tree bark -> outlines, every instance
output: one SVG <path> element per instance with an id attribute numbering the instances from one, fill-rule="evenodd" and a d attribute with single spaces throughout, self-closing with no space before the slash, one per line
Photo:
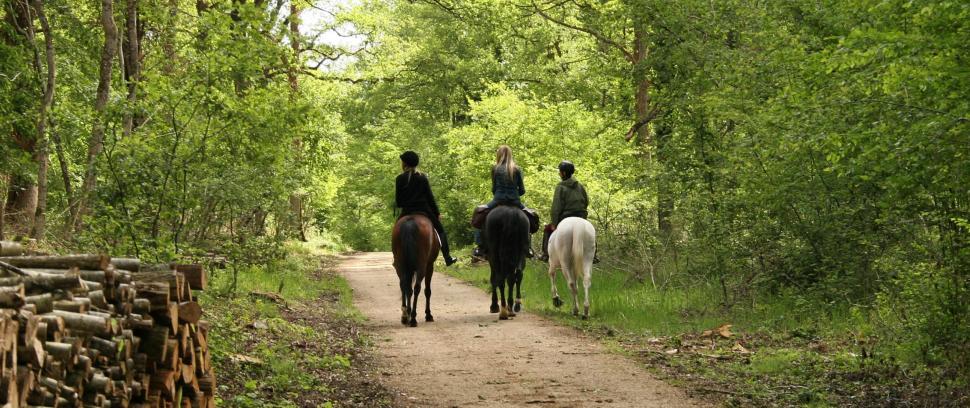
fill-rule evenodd
<path id="1" fill-rule="evenodd" d="M 74 267 L 91 270 L 104 270 L 110 263 L 110 258 L 106 256 L 96 255 L 62 255 L 60 256 L 30 256 L 8 257 L 0 257 L 0 261 L 6 262 L 14 266 L 24 268 L 59 269 L 68 269 Z"/>
<path id="2" fill-rule="evenodd" d="M 161 40 L 161 46 L 165 57 L 165 61 L 162 66 L 163 73 L 167 75 L 172 75 L 175 71 L 177 63 L 176 38 L 178 23 L 179 0 L 168 0 L 168 14 L 167 19 Z"/>
<path id="3" fill-rule="evenodd" d="M 43 99 L 39 110 L 37 126 L 37 143 L 35 153 L 35 158 L 38 164 L 38 175 L 37 179 L 38 191 L 38 197 L 32 232 L 32 236 L 38 240 L 42 240 L 46 232 L 46 217 L 49 157 L 48 139 L 46 133 L 47 118 L 48 112 L 53 102 L 56 75 L 55 58 L 51 29 L 44 10 L 43 0 L 33 0 L 33 6 L 37 14 L 44 35 L 47 77 Z"/>
<path id="4" fill-rule="evenodd" d="M 291 99 L 295 100 L 299 95 L 298 69 L 300 64 L 301 42 L 301 37 L 299 29 L 301 9 L 298 1 L 291 1 L 291 11 L 289 19 L 289 35 L 293 59 L 289 65 L 287 74 L 291 92 Z M 290 230 L 302 241 L 307 241 L 304 226 L 304 217 L 303 213 L 304 203 L 304 195 L 298 192 L 292 192 L 289 198 L 290 210 L 289 208 Z M 301 136 L 296 136 L 293 142 L 294 156 L 297 167 L 302 165 L 303 158 L 302 152 L 303 142 Z"/>
<path id="5" fill-rule="evenodd" d="M 18 175 L 13 175 L 10 179 L 7 196 L 5 214 L 8 223 L 4 226 L 15 235 L 27 234 L 33 223 L 34 216 L 36 212 L 38 195 L 37 186 L 33 181 Z"/>
<path id="6" fill-rule="evenodd" d="M 63 144 L 59 134 L 55 131 L 54 126 L 53 115 L 49 115 L 48 120 L 50 124 L 49 128 L 50 138 L 53 144 L 58 161 L 65 193 L 70 220 L 74 219 L 76 209 L 73 205 L 75 204 L 73 187 L 71 180 L 70 172 Z"/>
<path id="7" fill-rule="evenodd" d="M 105 110 L 110 92 L 111 82 L 112 61 L 117 50 L 118 38 L 117 28 L 113 19 L 113 0 L 102 0 L 101 22 L 105 37 L 101 56 L 99 82 L 96 94 L 95 107 L 95 118 L 88 144 L 88 148 L 85 175 L 81 190 L 77 197 L 77 211 L 72 222 L 75 230 L 80 230 L 82 219 L 90 204 L 91 196 L 96 187 L 97 181 L 97 175 L 96 166 L 98 157 L 103 149 L 103 143 L 106 121 L 104 117 Z"/>
<path id="8" fill-rule="evenodd" d="M 8 183 L 9 177 L 5 174 L 0 173 L 0 194 L 3 194 L 0 197 L 0 240 L 5 239 L 5 224 L 6 212 L 5 212 L 7 200 L 8 190 Z"/>
<path id="9" fill-rule="evenodd" d="M 124 66 L 124 75 L 127 85 L 127 105 L 124 112 L 123 123 L 123 134 L 126 138 L 131 135 L 135 125 L 134 114 L 135 105 L 137 101 L 137 84 L 140 78 L 140 43 L 138 33 L 138 5 L 137 0 L 126 0 L 126 34 L 124 42 L 125 61 Z"/>

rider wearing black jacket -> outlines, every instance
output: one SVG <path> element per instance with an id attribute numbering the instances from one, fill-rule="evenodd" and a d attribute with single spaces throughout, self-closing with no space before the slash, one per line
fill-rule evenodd
<path id="1" fill-rule="evenodd" d="M 440 219 L 440 212 L 431 189 L 429 181 L 426 175 L 420 172 L 416 168 L 419 163 L 419 155 L 412 151 L 407 151 L 400 155 L 403 171 L 395 180 L 395 192 L 396 206 L 402 209 L 401 216 L 416 214 L 421 214 L 428 217 L 440 237 L 441 247 L 441 252 L 446 263 L 449 266 L 457 262 L 457 258 L 451 258 L 447 237 Z"/>

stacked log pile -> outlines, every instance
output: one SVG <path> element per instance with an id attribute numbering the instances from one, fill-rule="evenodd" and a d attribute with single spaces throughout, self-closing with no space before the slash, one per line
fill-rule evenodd
<path id="1" fill-rule="evenodd" d="M 214 407 L 215 378 L 207 344 L 208 325 L 192 291 L 206 289 L 206 271 L 199 265 L 168 265 L 145 267 L 137 259 L 84 255 L 62 256 L 0 256 L 0 407 Z"/>

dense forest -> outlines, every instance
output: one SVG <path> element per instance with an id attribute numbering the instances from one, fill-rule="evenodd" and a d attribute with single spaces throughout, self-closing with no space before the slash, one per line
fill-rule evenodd
<path id="1" fill-rule="evenodd" d="M 880 344 L 907 365 L 967 372 L 970 362 L 970 80 L 970 5 L 964 1 L 861 0 L 723 1 L 592 0 L 368 0 L 356 1 L 244 0 L 148 1 L 4 0 L 0 33 L 0 216 L 0 238 L 34 238 L 42 248 L 101 251 L 161 260 L 218 252 L 252 264 L 281 255 L 283 241 L 321 233 L 359 250 L 387 249 L 394 214 L 392 185 L 402 150 L 418 151 L 444 213 L 444 224 L 459 246 L 473 241 L 468 219 L 473 207 L 490 199 L 489 171 L 498 145 L 509 144 L 525 174 L 525 202 L 548 217 L 559 160 L 572 160 L 591 197 L 590 218 L 598 230 L 601 257 L 645 286 L 678 287 L 710 283 L 718 286 L 722 308 L 741 308 L 766 295 L 798 297 L 816 308 L 845 307 L 868 324 L 859 330 L 886 340 Z"/>

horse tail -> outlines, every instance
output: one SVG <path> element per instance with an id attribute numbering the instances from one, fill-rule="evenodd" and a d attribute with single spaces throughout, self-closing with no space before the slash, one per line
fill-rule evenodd
<path id="1" fill-rule="evenodd" d="M 400 228 L 400 236 L 402 247 L 404 254 L 404 276 L 402 276 L 402 290 L 406 282 L 409 287 L 413 285 L 414 276 L 418 268 L 418 245 L 417 241 L 419 237 L 419 228 L 417 223 L 412 217 L 403 222 Z"/>
<path id="2" fill-rule="evenodd" d="M 572 229 L 572 252 L 573 274 L 577 282 L 582 277 L 585 272 L 584 264 L 585 256 L 586 230 L 580 225 L 574 225 Z"/>

